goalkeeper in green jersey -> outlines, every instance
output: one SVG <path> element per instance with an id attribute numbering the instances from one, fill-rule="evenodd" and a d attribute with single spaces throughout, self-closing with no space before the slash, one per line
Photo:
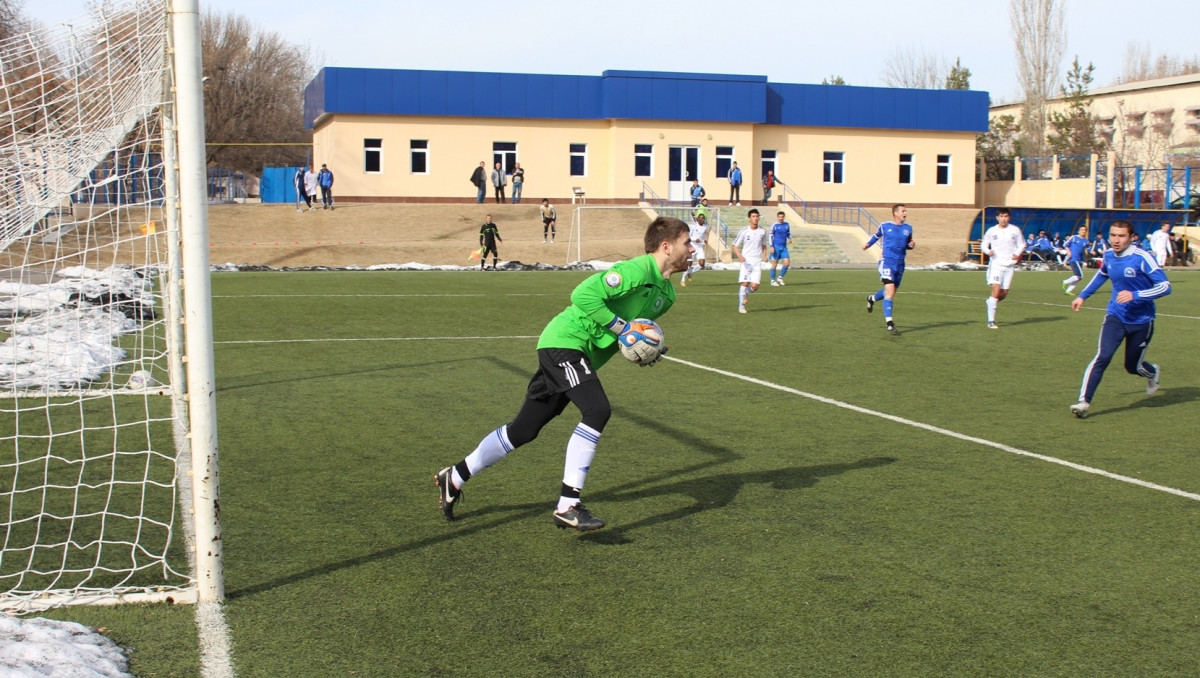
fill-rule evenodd
<path id="1" fill-rule="evenodd" d="M 687 225 L 678 219 L 659 217 L 649 225 L 644 235 L 645 255 L 618 263 L 583 280 L 571 294 L 571 304 L 548 323 L 537 343 L 538 367 L 528 385 L 523 404 L 513 420 L 489 433 L 466 458 L 437 472 L 434 479 L 439 489 L 439 504 L 445 519 L 454 520 L 454 508 L 461 497 L 464 482 L 505 457 L 509 452 L 535 439 L 543 427 L 573 403 L 583 416 L 567 443 L 562 490 L 552 521 L 559 527 L 584 531 L 602 528 L 605 522 L 594 516 L 580 503 L 580 494 L 600 436 L 611 414 L 611 405 L 596 373 L 618 350 L 618 336 L 638 330 L 630 321 L 640 318 L 656 319 L 668 311 L 676 299 L 670 276 L 687 268 L 692 249 Z"/>

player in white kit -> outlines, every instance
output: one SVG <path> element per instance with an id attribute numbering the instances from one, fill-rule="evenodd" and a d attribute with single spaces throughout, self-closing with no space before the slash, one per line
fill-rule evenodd
<path id="1" fill-rule="evenodd" d="M 706 222 L 706 217 L 704 213 L 698 213 L 695 218 L 695 222 L 689 224 L 689 238 L 694 251 L 693 257 L 689 262 L 689 268 L 681 275 L 680 286 L 686 286 L 694 273 L 704 269 L 706 264 L 705 253 L 705 244 L 707 240 L 709 228 Z"/>
<path id="2" fill-rule="evenodd" d="M 1010 224 L 1010 211 L 1006 208 L 999 208 L 997 212 L 997 223 L 986 231 L 981 244 L 981 251 L 990 258 L 987 273 L 987 282 L 991 288 L 991 295 L 987 301 L 987 328 L 996 330 L 995 315 L 998 303 L 1006 298 L 1016 264 L 1020 262 L 1026 247 L 1026 241 L 1020 227 Z"/>
<path id="3" fill-rule="evenodd" d="M 760 214 L 757 209 L 751 209 L 748 213 L 749 225 L 740 230 L 731 248 L 741 265 L 739 269 L 739 313 L 747 313 L 745 305 L 749 295 L 756 291 L 761 284 L 764 253 L 769 243 L 769 233 L 758 225 Z"/>

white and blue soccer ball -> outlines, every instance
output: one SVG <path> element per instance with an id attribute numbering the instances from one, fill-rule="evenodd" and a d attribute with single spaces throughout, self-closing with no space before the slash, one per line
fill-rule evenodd
<path id="1" fill-rule="evenodd" d="M 658 360 L 665 347 L 665 339 L 661 327 L 653 321 L 645 318 L 640 318 L 632 321 L 629 330 L 618 337 L 618 342 L 621 352 L 625 358 L 634 363 L 643 366 L 652 364 Z"/>

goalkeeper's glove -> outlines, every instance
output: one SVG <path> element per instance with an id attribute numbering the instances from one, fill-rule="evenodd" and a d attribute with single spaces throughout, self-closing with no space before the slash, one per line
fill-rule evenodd
<path id="1" fill-rule="evenodd" d="M 608 328 L 616 334 L 620 343 L 626 347 L 631 346 L 639 341 L 645 341 L 652 345 L 658 345 L 659 340 L 646 335 L 641 331 L 646 325 L 636 322 L 628 322 L 617 316 L 609 323 Z"/>
<path id="2" fill-rule="evenodd" d="M 667 352 L 669 347 L 664 346 L 658 356 L 652 361 L 648 363 L 643 364 L 639 364 L 640 367 L 647 367 L 652 366 L 658 363 Z"/>

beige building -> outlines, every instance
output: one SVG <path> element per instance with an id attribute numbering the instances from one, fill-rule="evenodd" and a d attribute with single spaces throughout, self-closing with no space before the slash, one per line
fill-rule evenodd
<path id="1" fill-rule="evenodd" d="M 971 206 L 974 202 L 975 135 L 986 128 L 987 93 L 768 83 L 766 77 L 610 71 L 599 77 L 324 68 L 306 91 L 306 117 L 314 129 L 314 164 L 327 163 L 335 173 L 338 200 L 393 201 L 475 201 L 478 192 L 467 180 L 482 161 L 489 174 L 499 161 L 507 176 L 506 196 L 512 197 L 511 173 L 518 162 L 525 172 L 522 202 L 538 202 L 544 197 L 560 204 L 577 197 L 591 203 L 628 203 L 643 199 L 686 200 L 693 178 L 698 178 L 712 204 L 723 204 L 730 199 L 729 171 L 735 161 L 742 173 L 741 203 L 763 198 L 762 177 L 769 168 L 786 184 L 773 190 L 772 199 L 875 204 L 907 203 L 943 206 Z M 494 200 L 490 184 L 485 199 Z"/>

